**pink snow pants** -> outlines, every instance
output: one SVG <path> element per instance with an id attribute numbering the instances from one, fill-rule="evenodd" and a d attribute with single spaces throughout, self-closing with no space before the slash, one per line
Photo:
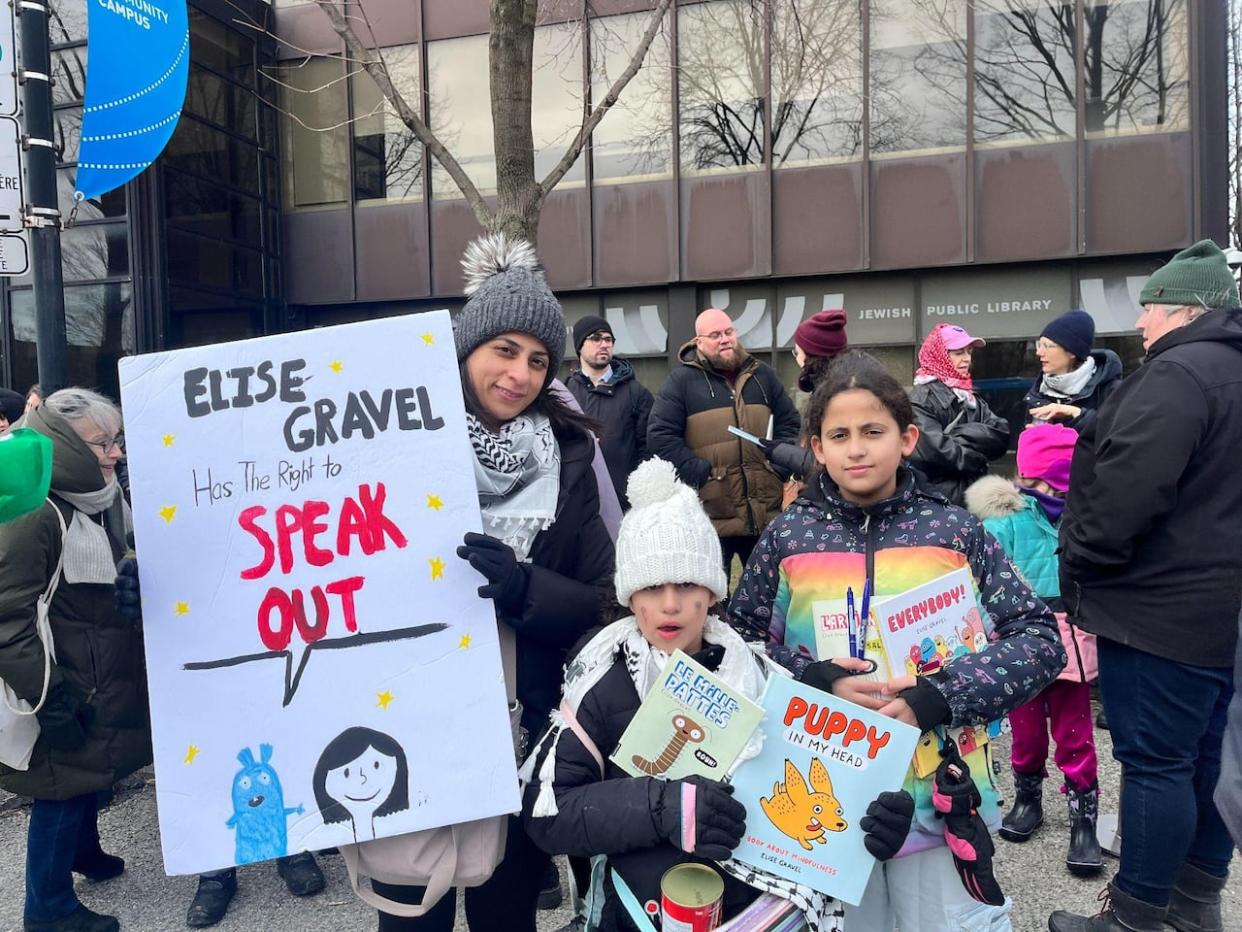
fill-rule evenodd
<path id="1" fill-rule="evenodd" d="M 1085 683 L 1057 680 L 1031 701 L 1014 710 L 1010 716 L 1012 731 L 1012 767 L 1017 772 L 1029 774 L 1040 773 L 1046 775 L 1045 767 L 1049 750 L 1049 722 L 1055 746 L 1054 759 L 1068 782 L 1079 791 L 1089 790 L 1096 785 L 1098 768 L 1090 703 L 1090 687 Z"/>

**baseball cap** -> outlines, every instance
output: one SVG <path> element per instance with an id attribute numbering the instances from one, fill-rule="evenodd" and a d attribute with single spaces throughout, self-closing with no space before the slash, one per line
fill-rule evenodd
<path id="1" fill-rule="evenodd" d="M 981 347 L 986 345 L 986 341 L 981 338 L 973 337 L 964 328 L 954 325 L 943 325 L 941 329 L 941 335 L 944 346 L 949 350 L 957 350 L 967 347 Z"/>

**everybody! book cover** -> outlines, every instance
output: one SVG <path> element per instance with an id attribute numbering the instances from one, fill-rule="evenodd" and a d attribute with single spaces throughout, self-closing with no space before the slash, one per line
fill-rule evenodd
<path id="1" fill-rule="evenodd" d="M 795 881 L 854 905 L 860 902 L 876 860 L 865 849 L 860 822 L 871 802 L 882 792 L 901 788 L 919 737 L 918 729 L 781 676 L 772 676 L 762 699 L 764 742 L 759 756 L 742 762 L 733 778 L 735 797 L 747 808 L 747 831 L 733 859 Z"/>
<path id="2" fill-rule="evenodd" d="M 758 726 L 763 713 L 761 708 L 681 651 L 675 651 L 622 736 L 612 759 L 622 770 L 634 776 L 653 775 L 672 780 L 698 774 L 718 780 L 725 776 Z"/>

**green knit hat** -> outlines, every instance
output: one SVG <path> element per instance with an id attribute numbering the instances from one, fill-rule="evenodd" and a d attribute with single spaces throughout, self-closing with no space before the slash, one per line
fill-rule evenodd
<path id="1" fill-rule="evenodd" d="M 51 478 L 53 449 L 51 439 L 31 429 L 18 428 L 0 436 L 0 523 L 7 522 L 40 506 L 47 496 Z"/>
<path id="2" fill-rule="evenodd" d="M 1150 276 L 1139 297 L 1139 304 L 1187 305 L 1211 308 L 1237 307 L 1240 303 L 1238 288 L 1223 252 L 1211 239 L 1204 239 L 1176 254 L 1167 264 L 1158 269 Z"/>

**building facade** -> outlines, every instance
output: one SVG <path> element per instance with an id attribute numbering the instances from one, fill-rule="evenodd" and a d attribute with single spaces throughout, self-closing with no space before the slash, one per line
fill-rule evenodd
<path id="1" fill-rule="evenodd" d="M 910 381 L 917 344 L 935 322 L 953 321 L 990 340 L 976 371 L 1002 406 L 1036 370 L 1032 342 L 1046 321 L 1074 305 L 1092 312 L 1101 339 L 1131 365 L 1142 355 L 1133 328 L 1143 278 L 1173 251 L 1205 236 L 1226 242 L 1225 0 L 684 0 L 671 9 L 640 71 L 543 208 L 538 250 L 569 316 L 606 315 L 643 382 L 657 389 L 704 306 L 725 308 L 746 344 L 793 383 L 792 333 L 803 317 L 829 306 L 847 309 L 850 342 L 873 350 L 900 378 Z M 248 11 L 266 28 L 246 30 L 205 0 L 195 0 L 192 93 L 173 144 L 156 167 L 66 233 L 66 280 L 75 254 L 90 278 L 72 278 L 93 329 L 78 335 L 102 386 L 115 355 L 461 304 L 460 252 L 480 230 L 465 200 L 363 73 L 341 58 L 342 45 L 317 5 L 282 1 Z M 362 7 L 396 85 L 487 196 L 494 188 L 487 62 L 487 0 L 365 0 Z M 549 0 L 536 30 L 533 111 L 536 175 L 547 174 L 577 130 L 583 110 L 623 71 L 650 18 L 651 0 L 595 0 L 584 24 L 582 0 Z M 19 389 L 33 379 L 28 294 L 19 280 L 6 290 L 5 378 Z M 73 134 L 72 94 L 61 88 L 67 138 Z M 75 44 L 68 32 L 58 58 L 71 69 Z"/>

